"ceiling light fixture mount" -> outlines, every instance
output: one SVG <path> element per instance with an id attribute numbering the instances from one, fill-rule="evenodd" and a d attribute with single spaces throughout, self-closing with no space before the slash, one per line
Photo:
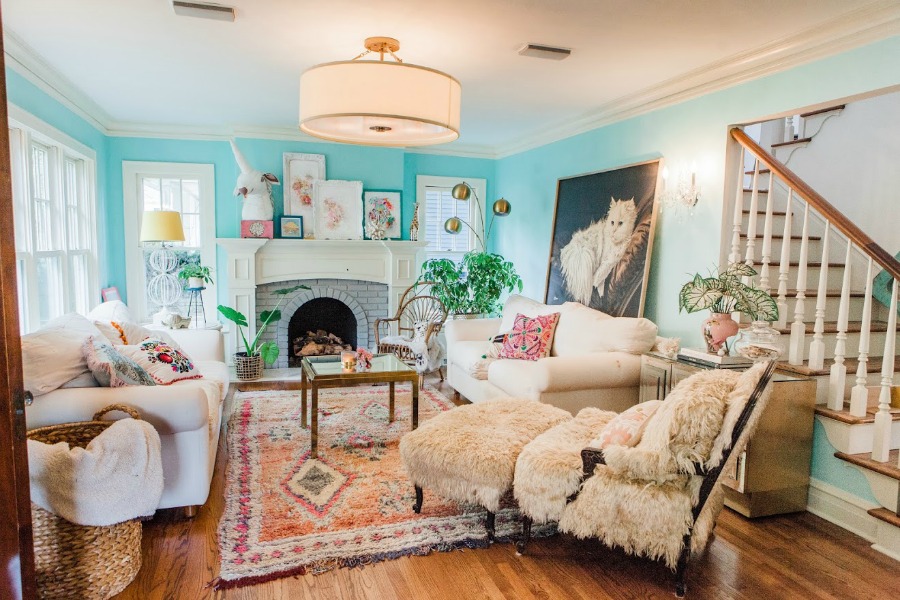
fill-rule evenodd
<path id="1" fill-rule="evenodd" d="M 392 37 L 368 37 L 364 43 L 366 50 L 351 60 L 321 64 L 308 69 L 300 77 L 300 128 L 304 133 L 327 140 L 346 143 L 381 146 L 422 146 L 449 142 L 458 138 L 461 91 L 460 83 L 448 74 L 430 68 L 404 63 L 396 54 L 400 48 L 400 42 Z M 379 60 L 359 60 L 370 54 L 378 54 Z"/>

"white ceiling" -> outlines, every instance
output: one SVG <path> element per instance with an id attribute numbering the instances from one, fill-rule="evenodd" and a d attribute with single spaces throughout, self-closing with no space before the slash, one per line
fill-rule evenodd
<path id="1" fill-rule="evenodd" d="M 539 133 L 582 119 L 627 97 L 648 96 L 654 88 L 671 95 L 742 64 L 792 50 L 792 40 L 842 33 L 841 26 L 860 28 L 877 12 L 880 19 L 893 0 L 235 0 L 222 2 L 237 8 L 235 23 L 177 17 L 168 0 L 1 0 L 4 27 L 102 109 L 98 119 L 115 123 L 216 129 L 253 128 L 297 129 L 299 74 L 316 63 L 354 58 L 366 36 L 387 35 L 401 40 L 401 59 L 446 71 L 463 83 L 461 147 L 502 148 Z M 521 57 L 515 51 L 525 41 L 573 48 L 572 57 L 560 62 Z"/>

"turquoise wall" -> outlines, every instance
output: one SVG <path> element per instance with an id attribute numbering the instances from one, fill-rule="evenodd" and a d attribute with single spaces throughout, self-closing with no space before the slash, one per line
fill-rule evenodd
<path id="1" fill-rule="evenodd" d="M 671 166 L 697 164 L 702 197 L 692 216 L 681 218 L 660 209 L 653 251 L 645 315 L 659 324 L 662 335 L 681 337 L 683 344 L 700 345 L 699 327 L 706 314 L 683 315 L 678 312 L 677 293 L 690 274 L 716 266 L 720 251 L 725 189 L 724 165 L 729 125 L 756 120 L 777 113 L 900 84 L 900 36 L 877 43 L 594 130 L 498 160 L 496 167 L 497 195 L 510 199 L 516 212 L 525 212 L 529 217 L 503 229 L 495 239 L 495 249 L 515 262 L 523 277 L 527 295 L 543 299 L 557 183 L 558 178 L 609 169 L 662 156 Z"/>
<path id="2" fill-rule="evenodd" d="M 110 206 L 106 191 L 107 171 L 106 154 L 108 150 L 107 137 L 85 120 L 48 95 L 28 80 L 11 69 L 5 69 L 8 101 L 21 108 L 84 145 L 92 149 L 96 154 L 96 179 L 95 183 L 98 231 L 103 232 L 109 231 L 108 213 L 117 209 L 121 212 L 121 206 Z M 113 253 L 116 249 L 108 244 L 106 236 L 100 235 L 98 240 L 99 266 L 99 281 L 105 287 L 113 272 Z M 125 290 L 123 284 L 119 290 Z"/>

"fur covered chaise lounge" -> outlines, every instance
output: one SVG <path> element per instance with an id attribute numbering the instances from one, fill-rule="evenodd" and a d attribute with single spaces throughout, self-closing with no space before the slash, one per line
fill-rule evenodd
<path id="1" fill-rule="evenodd" d="M 530 400 L 515 398 L 505 398 L 476 404 L 456 407 L 425 422 L 415 430 L 402 436 L 399 447 L 402 461 L 415 488 L 416 496 L 415 512 L 420 512 L 423 499 L 422 489 L 426 488 L 445 498 L 462 503 L 481 505 L 488 511 L 486 524 L 489 541 L 494 539 L 494 516 L 499 508 L 501 499 L 511 488 L 517 458 L 523 447 L 540 434 L 558 424 L 572 419 L 571 414 L 561 409 Z"/>
<path id="2" fill-rule="evenodd" d="M 662 561 L 676 573 L 676 594 L 684 595 L 684 574 L 689 556 L 699 554 L 705 547 L 725 498 L 719 482 L 720 472 L 732 466 L 754 432 L 769 396 L 767 386 L 774 369 L 774 363 L 756 365 L 742 374 L 727 370 L 702 371 L 680 382 L 646 424 L 639 442 L 633 447 L 610 445 L 604 451 L 585 447 L 614 413 L 584 408 L 575 419 L 563 423 L 536 437 L 520 454 L 515 470 L 514 495 L 524 516 L 523 537 L 517 548 L 523 553 L 532 522 L 559 521 L 559 530 L 582 538 L 597 537 L 607 545 L 623 548 L 626 552 Z"/>

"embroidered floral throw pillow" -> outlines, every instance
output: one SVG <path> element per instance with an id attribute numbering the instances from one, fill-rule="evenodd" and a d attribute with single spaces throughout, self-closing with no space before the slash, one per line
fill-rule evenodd
<path id="1" fill-rule="evenodd" d="M 150 386 L 157 385 L 147 371 L 131 359 L 123 355 L 112 346 L 97 340 L 93 337 L 89 337 L 82 346 L 82 351 L 91 373 L 98 384 L 104 387 L 118 387 L 138 385 Z"/>
<path id="2" fill-rule="evenodd" d="M 512 330 L 507 335 L 499 354 L 499 358 L 530 360 L 536 360 L 549 356 L 560 313 L 555 313 L 533 317 L 528 317 L 520 313 L 516 315 Z"/>
<path id="3" fill-rule="evenodd" d="M 654 414 L 661 404 L 660 400 L 652 400 L 635 405 L 619 414 L 607 423 L 598 437 L 591 441 L 589 447 L 604 449 L 609 446 L 613 445 L 633 447 L 639 442 L 642 434 L 650 418 Z"/>
<path id="4" fill-rule="evenodd" d="M 149 338 L 136 345 L 119 346 L 117 349 L 124 355 L 130 358 L 148 372 L 154 381 L 160 385 L 168 385 L 178 381 L 203 378 L 189 357 L 169 343 L 158 339 Z"/>

